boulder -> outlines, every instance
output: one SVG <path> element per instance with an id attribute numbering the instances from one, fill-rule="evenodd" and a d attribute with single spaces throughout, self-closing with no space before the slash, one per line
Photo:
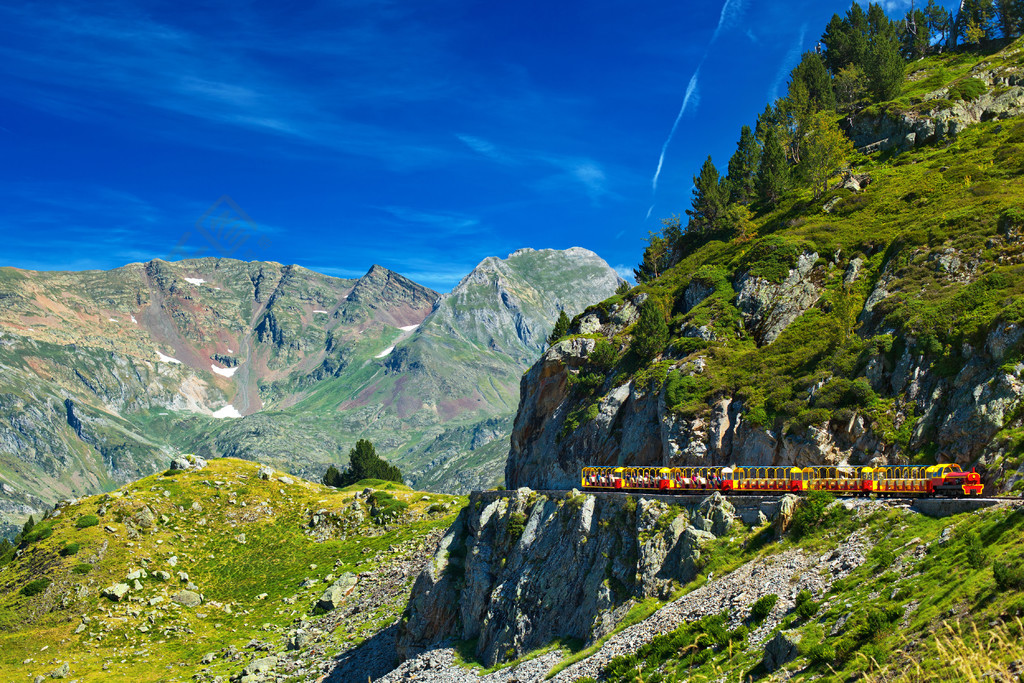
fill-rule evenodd
<path id="1" fill-rule="evenodd" d="M 697 524 L 698 520 L 694 519 L 694 526 L 719 537 L 726 534 L 736 518 L 736 508 L 724 498 L 717 490 L 713 495 L 704 500 L 698 508 L 698 515 L 703 518 L 703 524 Z"/>
<path id="2" fill-rule="evenodd" d="M 176 471 L 199 470 L 205 468 L 208 464 L 206 460 L 193 454 L 183 454 L 173 459 L 170 466 L 170 471 Z"/>
<path id="3" fill-rule="evenodd" d="M 57 668 L 51 672 L 50 672 L 49 676 L 54 679 L 60 679 L 67 678 L 70 674 L 70 667 L 68 663 L 64 662 Z"/>
<path id="4" fill-rule="evenodd" d="M 153 527 L 155 523 L 155 516 L 152 510 L 147 506 L 145 506 L 133 514 L 131 519 L 135 526 L 141 529 L 148 529 Z"/>
<path id="5" fill-rule="evenodd" d="M 802 638 L 801 634 L 792 631 L 786 632 L 780 630 L 773 638 L 766 643 L 762 662 L 766 671 L 773 672 L 798 656 L 799 652 L 799 644 Z"/>
<path id="6" fill-rule="evenodd" d="M 786 494 L 780 499 L 777 511 L 771 520 L 776 538 L 781 537 L 784 532 L 788 529 L 792 521 L 792 518 L 800 499 L 796 496 L 792 494 Z"/>
<path id="7" fill-rule="evenodd" d="M 278 662 L 277 658 L 273 656 L 269 656 L 251 662 L 243 669 L 242 676 L 249 676 L 257 674 L 265 674 L 270 672 L 277 666 Z"/>
<path id="8" fill-rule="evenodd" d="M 188 590 L 182 590 L 171 597 L 173 601 L 186 607 L 194 607 L 199 606 L 202 602 L 202 598 L 198 593 Z"/>
<path id="9" fill-rule="evenodd" d="M 271 467 L 265 465 L 261 465 L 257 472 L 257 478 L 264 480 L 270 480 L 273 475 L 274 471 Z"/>
<path id="10" fill-rule="evenodd" d="M 317 610 L 322 612 L 331 611 L 338 608 L 343 602 L 345 597 L 351 594 L 357 583 L 357 578 L 352 573 L 345 573 L 328 588 L 319 599 L 316 606 Z"/>
<path id="11" fill-rule="evenodd" d="M 125 583 L 116 583 L 100 592 L 102 597 L 106 597 L 110 600 L 116 602 L 121 600 L 130 592 L 130 587 Z"/>

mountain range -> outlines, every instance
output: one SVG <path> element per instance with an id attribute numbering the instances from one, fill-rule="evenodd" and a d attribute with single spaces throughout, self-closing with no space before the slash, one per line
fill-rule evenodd
<path id="1" fill-rule="evenodd" d="M 111 271 L 40 272 L 0 268 L 0 513 L 8 526 L 59 499 L 104 491 L 158 470 L 177 452 L 256 459 L 316 480 L 330 462 L 344 464 L 349 447 L 359 438 L 369 438 L 421 488 L 450 491 L 500 484 L 522 373 L 546 347 L 546 338 L 560 309 L 572 315 L 612 293 L 621 280 L 597 254 L 576 247 L 563 251 L 522 249 L 505 258 L 487 258 L 444 296 L 376 264 L 361 279 L 334 278 L 294 265 L 213 258 L 127 265 Z"/>

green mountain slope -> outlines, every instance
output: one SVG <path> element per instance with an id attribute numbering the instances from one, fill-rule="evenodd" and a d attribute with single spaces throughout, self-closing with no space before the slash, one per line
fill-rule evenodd
<path id="1" fill-rule="evenodd" d="M 868 146 L 852 158 L 851 176 L 832 180 L 822 197 L 799 185 L 785 194 L 775 208 L 758 205 L 741 234 L 723 231 L 687 241 L 666 273 L 577 317 L 570 337 L 554 346 L 527 376 L 506 476 L 508 486 L 570 487 L 583 464 L 808 464 L 812 463 L 909 464 L 953 461 L 983 470 L 992 490 L 1022 489 L 1021 400 L 1024 395 L 1024 365 L 1019 364 L 1024 336 L 1024 277 L 1021 235 L 1024 230 L 1024 110 L 1018 106 L 1024 87 L 1002 85 L 1024 73 L 1019 42 L 996 54 L 939 55 L 914 65 L 905 89 L 919 105 L 911 118 L 902 99 L 864 111 L 851 130 L 867 130 L 881 111 L 889 111 L 886 125 L 873 129 L 887 144 Z M 966 73 L 989 90 L 988 98 L 955 105 L 919 92 L 923 81 L 935 92 L 948 92 Z M 637 311 L 651 301 L 668 328 L 664 338 L 637 324 Z M 909 122 L 925 131 L 931 121 L 932 139 L 907 137 Z M 656 339 L 653 354 L 645 354 L 650 339 Z"/>
<path id="2" fill-rule="evenodd" d="M 251 662 L 273 656 L 294 680 L 310 680 L 332 668 L 333 658 L 395 621 L 404 609 L 413 578 L 428 556 L 426 552 L 466 499 L 411 491 L 402 485 L 376 483 L 382 490 L 372 496 L 359 491 L 340 491 L 297 479 L 250 462 L 226 459 L 213 461 L 203 470 L 155 474 L 109 493 L 66 504 L 40 523 L 14 559 L 0 568 L 0 679 L 14 681 L 46 676 L 68 664 L 69 677 L 84 682 L 121 678 L 134 681 L 185 680 L 204 670 L 206 680 L 238 674 Z M 322 595 L 340 584 L 337 602 L 323 615 Z M 122 583 L 122 595 L 109 591 Z"/>

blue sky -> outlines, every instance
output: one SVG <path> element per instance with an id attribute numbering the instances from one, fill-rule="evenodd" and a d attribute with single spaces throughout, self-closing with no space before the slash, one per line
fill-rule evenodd
<path id="1" fill-rule="evenodd" d="M 222 2 L 213 7 L 177 2 L 53 2 L 0 4 L 0 214 L 0 264 L 37 269 L 112 268 L 129 262 L 201 253 L 297 263 L 328 274 L 354 278 L 375 262 L 445 292 L 483 258 L 525 248 L 592 248 L 625 275 L 640 259 L 648 231 L 689 206 L 693 175 L 709 152 L 723 173 L 743 124 L 751 124 L 769 99 L 785 94 L 787 75 L 804 50 L 812 49 L 831 15 L 849 8 L 846 1 L 629 2 L 616 0 L 518 0 L 514 2 L 347 0 L 332 3 Z M 210 221 L 234 215 L 230 236 Z M 910 1 L 889 0 L 887 9 L 903 12 Z"/>

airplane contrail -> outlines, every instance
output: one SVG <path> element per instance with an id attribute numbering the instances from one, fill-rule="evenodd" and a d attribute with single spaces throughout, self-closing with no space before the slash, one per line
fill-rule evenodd
<path id="1" fill-rule="evenodd" d="M 679 111 L 668 136 L 663 145 L 659 158 L 657 168 L 652 180 L 652 190 L 656 192 L 658 180 L 663 166 L 665 156 L 667 149 L 673 138 L 679 124 L 690 103 L 691 99 L 697 91 L 698 82 L 698 78 L 701 66 L 696 69 L 688 84 L 682 105 Z"/>
<path id="2" fill-rule="evenodd" d="M 728 22 L 737 16 L 742 11 L 744 0 L 725 0 L 720 13 L 719 21 L 700 61 L 688 84 L 682 105 L 673 124 L 669 134 L 662 147 L 656 170 L 652 179 L 652 192 L 656 193 L 658 181 L 662 170 L 667 150 L 675 134 L 682 117 L 687 110 L 694 95 L 699 101 L 698 84 L 699 74 L 711 48 Z M 651 214 L 648 210 L 648 219 Z"/>

